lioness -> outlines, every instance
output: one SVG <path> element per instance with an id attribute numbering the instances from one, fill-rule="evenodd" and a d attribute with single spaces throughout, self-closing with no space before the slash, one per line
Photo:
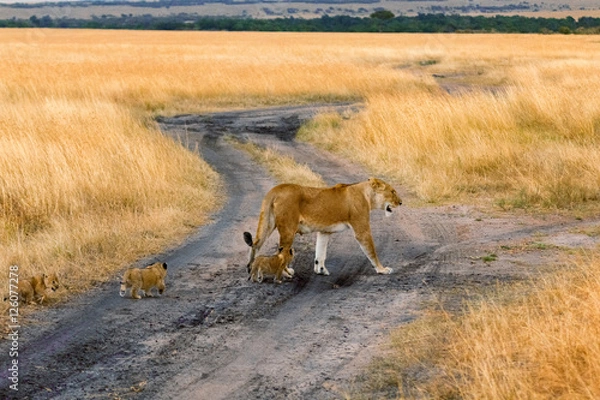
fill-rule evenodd
<path id="1" fill-rule="evenodd" d="M 139 289 L 146 297 L 152 297 L 151 289 L 156 287 L 161 295 L 165 289 L 165 285 L 164 280 L 167 273 L 167 263 L 156 263 L 144 268 L 131 268 L 125 271 L 120 288 L 120 296 L 124 297 L 127 289 L 131 287 L 131 297 L 135 299 L 142 299 L 138 292 Z"/>
<path id="2" fill-rule="evenodd" d="M 259 256 L 255 258 L 251 266 L 251 270 L 249 279 L 251 279 L 255 282 L 262 282 L 265 275 L 274 276 L 274 280 L 277 284 L 282 282 L 281 277 L 291 278 L 294 272 L 292 268 L 287 268 L 292 259 L 295 251 L 291 248 L 285 252 L 283 247 L 280 247 L 277 254 L 270 256 Z"/>
<path id="3" fill-rule="evenodd" d="M 370 227 L 370 211 L 374 209 L 384 209 L 386 216 L 391 215 L 392 209 L 403 204 L 396 191 L 388 183 L 376 178 L 370 178 L 366 181 L 353 184 L 338 184 L 329 188 L 317 188 L 291 184 L 282 184 L 274 187 L 265 195 L 261 207 L 255 240 L 249 232 L 244 232 L 244 240 L 251 248 L 247 269 L 249 269 L 257 253 L 274 230 L 278 230 L 280 237 L 279 247 L 291 248 L 296 233 L 304 234 L 317 231 L 317 235 L 314 268 L 316 274 L 330 275 L 325 266 L 327 246 L 331 234 L 351 228 L 362 250 L 379 274 L 390 274 L 392 270 L 381 265 L 375 250 Z"/>
<path id="4" fill-rule="evenodd" d="M 27 279 L 20 279 L 18 285 L 18 292 L 20 300 L 24 303 L 28 304 L 36 301 L 40 304 L 42 304 L 46 296 L 46 291 L 49 289 L 55 292 L 59 287 L 59 280 L 57 275 L 54 273 L 49 275 L 43 274 L 37 275 Z"/>

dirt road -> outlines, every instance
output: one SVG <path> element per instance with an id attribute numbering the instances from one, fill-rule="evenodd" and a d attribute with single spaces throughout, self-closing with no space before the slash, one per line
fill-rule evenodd
<path id="1" fill-rule="evenodd" d="M 315 105 L 223 113 L 205 116 L 189 115 L 160 119 L 161 129 L 192 147 L 198 146 L 204 158 L 223 176 L 229 200 L 211 222 L 179 248 L 138 264 L 161 260 L 170 265 L 165 296 L 135 301 L 118 297 L 118 277 L 67 303 L 30 315 L 19 333 L 19 394 L 9 390 L 7 341 L 2 341 L 0 388 L 1 398 L 51 399 L 339 399 L 351 387 L 353 380 L 385 343 L 387 331 L 416 317 L 425 303 L 436 300 L 452 308 L 464 291 L 528 275 L 539 267 L 554 263 L 562 247 L 593 246 L 596 241 L 573 229 L 599 223 L 558 216 L 532 217 L 524 216 L 488 215 L 468 206 L 414 207 L 412 196 L 394 181 L 405 203 L 386 219 L 382 212 L 372 212 L 372 225 L 375 244 L 383 265 L 394 268 L 393 275 L 377 275 L 348 231 L 333 236 L 328 253 L 329 277 L 313 274 L 314 235 L 296 236 L 295 280 L 281 284 L 248 282 L 245 267 L 248 251 L 241 235 L 244 230 L 255 231 L 261 198 L 276 182 L 246 156 L 223 139 L 226 134 L 274 147 L 321 174 L 328 183 L 364 181 L 370 175 L 360 167 L 293 140 L 299 124 L 327 106 L 351 112 L 357 108 L 351 105 Z M 262 251 L 272 253 L 276 244 L 276 233 Z M 496 261 L 485 262 L 482 257 L 495 253 Z"/>

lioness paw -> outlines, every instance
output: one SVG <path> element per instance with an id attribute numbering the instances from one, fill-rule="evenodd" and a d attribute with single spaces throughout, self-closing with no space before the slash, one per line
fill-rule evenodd
<path id="1" fill-rule="evenodd" d="M 379 274 L 391 274 L 393 271 L 393 269 L 388 267 L 384 267 L 386 268 L 378 269 L 377 272 Z"/>
<path id="2" fill-rule="evenodd" d="M 320 275 L 330 275 L 329 271 L 324 267 L 317 267 L 319 268 L 315 268 L 315 272 Z"/>

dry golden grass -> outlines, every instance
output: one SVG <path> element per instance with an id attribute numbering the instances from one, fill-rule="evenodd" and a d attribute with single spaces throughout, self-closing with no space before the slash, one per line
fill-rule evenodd
<path id="1" fill-rule="evenodd" d="M 596 399 L 600 397 L 600 366 L 597 361 L 600 356 L 600 287 L 600 259 L 594 258 L 581 259 L 565 272 L 537 278 L 535 282 L 500 292 L 494 300 L 469 304 L 464 315 L 458 318 L 442 313 L 435 313 L 397 330 L 391 337 L 391 356 L 374 364 L 373 376 L 367 383 L 367 392 L 380 393 L 391 390 L 398 393 L 398 398 L 451 399 Z"/>
<path id="2" fill-rule="evenodd" d="M 311 170 L 309 166 L 305 164 L 300 164 L 295 161 L 293 157 L 286 156 L 279 153 L 274 148 L 262 148 L 250 142 L 242 143 L 232 139 L 232 143 L 239 149 L 243 150 L 249 154 L 255 161 L 264 166 L 275 179 L 281 183 L 291 183 L 308 186 L 317 187 L 325 187 L 327 186 L 322 177 L 318 174 Z"/>
<path id="3" fill-rule="evenodd" d="M 300 137 L 365 163 L 377 173 L 392 176 L 412 188 L 422 200 L 433 202 L 459 198 L 490 197 L 504 208 L 534 206 L 567 208 L 600 200 L 600 154 L 596 151 L 600 140 L 600 52 L 593 38 L 553 38 L 545 44 L 540 36 L 509 36 L 495 37 L 491 34 L 475 44 L 471 38 L 448 40 L 446 48 L 439 48 L 421 57 L 430 72 L 446 77 L 439 80 L 464 93 L 451 95 L 442 90 L 432 91 L 429 87 L 413 85 L 409 90 L 369 94 L 365 111 L 347 122 L 328 115 L 304 129 Z M 429 75 L 422 80 L 431 85 Z M 464 54 L 468 50 L 477 55 Z"/>
<path id="4" fill-rule="evenodd" d="M 4 52 L 3 86 L 0 92 L 17 98 L 55 96 L 73 99 L 101 96 L 122 104 L 153 112 L 199 111 L 221 107 L 242 107 L 305 101 L 324 101 L 360 98 L 365 91 L 378 91 L 383 87 L 402 87 L 402 81 L 393 70 L 387 68 L 376 71 L 364 63 L 377 56 L 378 50 L 368 55 L 368 49 L 353 49 L 343 35 L 330 35 L 326 45 L 320 35 L 273 33 L 89 31 L 57 30 L 4 30 L 0 42 Z M 356 38 L 367 44 L 373 42 L 364 35 Z"/>
<path id="5" fill-rule="evenodd" d="M 41 99 L 37 102 L 25 100 L 15 104 L 3 104 L 2 121 L 0 128 L 1 211 L 0 218 L 0 261 L 3 265 L 18 264 L 21 278 L 43 272 L 59 272 L 64 285 L 72 290 L 82 290 L 91 283 L 108 278 L 112 271 L 145 256 L 158 252 L 205 220 L 207 212 L 215 208 L 218 179 L 215 173 L 195 155 L 132 117 L 129 111 L 109 102 L 98 100 Z"/>

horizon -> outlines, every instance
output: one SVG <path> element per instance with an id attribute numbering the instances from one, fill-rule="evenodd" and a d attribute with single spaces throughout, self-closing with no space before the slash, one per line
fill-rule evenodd
<path id="1" fill-rule="evenodd" d="M 383 10 L 391 11 L 395 16 L 415 16 L 419 14 L 436 14 L 492 17 L 496 15 L 550 18 L 563 18 L 600 17 L 600 4 L 595 0 L 574 0 L 565 5 L 565 0 L 550 0 L 538 3 L 525 2 L 521 0 L 357 0 L 351 0 L 334 3 L 330 0 L 317 1 L 311 0 L 286 0 L 242 2 L 225 2 L 228 0 L 218 0 L 214 2 L 198 4 L 169 4 L 161 0 L 122 0 L 118 3 L 112 0 L 93 0 L 101 3 L 89 4 L 90 0 L 47 1 L 35 0 L 0 0 L 0 19 L 28 19 L 33 16 L 42 17 L 48 15 L 54 19 L 66 17 L 85 19 L 103 15 L 129 15 L 133 16 L 150 15 L 154 17 L 182 14 L 196 14 L 202 17 L 236 17 L 260 19 L 267 19 L 291 17 L 301 19 L 313 19 L 325 16 L 341 16 L 368 17 L 373 12 Z M 150 6 L 132 5 L 143 1 L 161 4 Z M 28 5 L 20 8 L 18 4 Z"/>

